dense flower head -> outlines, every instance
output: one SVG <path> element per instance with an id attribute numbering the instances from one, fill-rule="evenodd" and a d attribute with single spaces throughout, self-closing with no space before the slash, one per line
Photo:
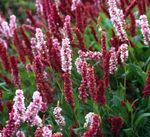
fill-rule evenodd
<path id="1" fill-rule="evenodd" d="M 52 66 L 56 71 L 61 72 L 62 72 L 61 65 L 61 59 L 60 50 L 61 48 L 60 43 L 57 38 L 54 38 L 52 41 L 52 46 L 49 51 L 50 53 L 50 62 Z"/>
<path id="2" fill-rule="evenodd" d="M 69 73 L 63 73 L 63 77 L 62 75 L 63 79 L 64 85 L 64 95 L 65 99 L 69 105 L 73 108 L 75 104 L 74 105 L 75 101 L 74 103 L 73 93 L 72 82 L 71 77 Z"/>
<path id="3" fill-rule="evenodd" d="M 87 72 L 86 73 L 87 75 L 86 76 L 88 88 L 90 92 L 91 98 L 94 100 L 92 101 L 96 101 L 97 94 L 96 89 L 97 88 L 96 85 L 96 78 L 95 71 L 93 66 L 89 65 L 87 68 Z"/>
<path id="4" fill-rule="evenodd" d="M 72 0 L 71 10 L 73 11 L 76 10 L 76 9 L 79 3 L 80 5 L 81 1 L 82 0 Z"/>
<path id="5" fill-rule="evenodd" d="M 58 125 L 63 126 L 65 126 L 66 122 L 65 124 L 65 119 L 61 114 L 62 108 L 58 107 L 55 107 L 53 113 L 55 118 L 55 122 L 56 121 Z"/>
<path id="6" fill-rule="evenodd" d="M 147 16 L 145 15 L 141 15 L 139 19 L 138 24 L 139 25 L 141 26 L 141 30 L 144 38 L 144 42 L 147 46 L 150 42 L 150 28 L 148 22 Z"/>
<path id="7" fill-rule="evenodd" d="M 125 20 L 124 19 L 123 11 L 118 8 L 117 5 L 116 0 L 108 0 L 108 3 L 107 1 L 109 8 L 109 12 L 111 19 L 112 22 L 116 30 L 118 36 L 120 40 L 124 42 L 125 41 L 127 41 L 127 35 L 124 29 Z"/>
<path id="8" fill-rule="evenodd" d="M 14 33 L 14 31 L 17 27 L 16 22 L 16 16 L 15 15 L 11 15 L 10 18 L 9 24 L 7 21 L 3 20 L 1 20 L 0 25 L 0 32 L 2 35 L 3 36 L 7 38 L 13 37 Z"/>
<path id="9" fill-rule="evenodd" d="M 24 100 L 23 91 L 21 90 L 16 90 L 16 95 L 14 99 L 14 104 L 12 109 L 10 113 L 9 114 L 9 119 L 6 124 L 2 131 L 2 136 L 5 137 L 13 137 L 14 134 L 19 127 L 21 123 L 24 119 L 24 115 L 25 109 Z"/>
<path id="10" fill-rule="evenodd" d="M 73 39 L 72 35 L 71 22 L 71 18 L 68 14 L 65 18 L 64 23 L 64 28 L 63 28 L 66 32 L 65 31 L 66 34 L 64 35 L 67 35 L 71 42 Z"/>
<path id="11" fill-rule="evenodd" d="M 0 43 L 0 58 L 5 69 L 9 72 L 10 70 L 10 63 L 8 58 L 7 49 L 4 45 Z"/>
<path id="12" fill-rule="evenodd" d="M 25 137 L 25 135 L 23 131 L 17 131 L 16 136 L 17 137 Z"/>
<path id="13" fill-rule="evenodd" d="M 38 15 L 43 15 L 43 9 L 42 0 L 36 0 L 36 10 Z"/>
<path id="14" fill-rule="evenodd" d="M 56 132 L 58 133 L 55 133 L 51 136 L 54 137 L 62 137 L 64 135 L 60 132 Z"/>
<path id="15" fill-rule="evenodd" d="M 23 95 L 23 91 L 21 90 L 16 90 L 16 95 L 14 99 L 14 103 L 15 102 L 13 106 L 14 112 L 14 121 L 15 119 L 17 124 L 17 122 L 20 123 L 22 121 L 24 121 L 25 107 L 24 99 L 25 99 Z"/>
<path id="16" fill-rule="evenodd" d="M 38 115 L 38 113 L 41 109 L 42 105 L 43 101 L 42 103 L 42 98 L 39 92 L 37 91 L 36 90 L 33 94 L 33 102 L 31 102 L 27 108 L 26 112 L 25 113 L 25 121 L 27 121 L 30 125 L 31 126 L 36 126 L 34 125 L 38 126 L 41 126 L 42 124 L 42 120 Z"/>
<path id="17" fill-rule="evenodd" d="M 10 18 L 9 24 L 11 35 L 13 35 L 15 30 L 16 30 L 17 26 L 16 21 L 16 16 L 15 15 L 11 15 Z"/>
<path id="18" fill-rule="evenodd" d="M 125 63 L 126 59 L 127 61 L 128 55 L 128 45 L 127 44 L 123 44 L 119 47 L 120 57 L 122 63 Z"/>
<path id="19" fill-rule="evenodd" d="M 98 129 L 100 125 L 100 117 L 96 114 L 91 112 L 89 113 L 85 116 L 86 122 L 84 125 L 86 128 L 89 124 L 89 127 L 87 131 L 83 134 L 83 137 L 94 137 L 97 133 Z"/>
<path id="20" fill-rule="evenodd" d="M 113 135 L 117 136 L 119 134 L 120 130 L 121 129 L 123 125 L 123 121 L 122 117 L 116 116 L 115 116 L 111 118 L 111 122 L 112 126 L 111 130 Z"/>
<path id="21" fill-rule="evenodd" d="M 79 91 L 79 97 L 84 103 L 88 95 L 87 90 L 87 65 L 88 65 L 86 61 L 80 58 L 77 58 L 75 63 L 77 70 L 77 72 L 81 75 L 82 79 L 81 83 L 78 89 Z"/>
<path id="22" fill-rule="evenodd" d="M 102 104 L 100 105 L 105 105 L 106 101 L 105 91 L 104 82 L 103 80 L 99 80 L 97 83 L 97 95 L 96 99 L 97 103 Z"/>
<path id="23" fill-rule="evenodd" d="M 100 52 L 95 52 L 89 51 L 85 52 L 81 50 L 79 50 L 78 53 L 80 57 L 80 58 L 85 59 L 99 60 L 102 58 L 102 53 Z"/>
<path id="24" fill-rule="evenodd" d="M 41 29 L 40 28 L 36 28 L 36 32 L 35 36 L 37 41 L 36 47 L 41 50 L 43 47 L 44 45 L 45 47 L 46 41 L 44 39 L 44 35 Z"/>
<path id="25" fill-rule="evenodd" d="M 51 126 L 45 126 L 41 129 L 43 130 L 42 137 L 52 137 L 52 133 Z"/>
<path id="26" fill-rule="evenodd" d="M 117 52 L 116 53 L 115 48 L 112 48 L 110 51 L 110 55 L 109 66 L 109 70 L 110 74 L 114 74 L 116 72 L 118 68 L 117 67 L 118 63 L 118 59 Z M 122 58 L 123 58 L 123 57 L 122 56 Z"/>
<path id="27" fill-rule="evenodd" d="M 19 71 L 17 64 L 17 60 L 15 56 L 11 56 L 10 59 L 11 72 L 13 81 L 16 87 L 19 88 L 21 87 L 21 82 L 20 78 Z"/>
<path id="28" fill-rule="evenodd" d="M 62 40 L 62 47 L 60 51 L 61 55 L 62 69 L 65 73 L 66 72 L 71 73 L 72 65 L 72 61 L 71 63 L 72 59 L 72 51 L 70 45 L 70 41 L 68 37 L 64 37 Z"/>

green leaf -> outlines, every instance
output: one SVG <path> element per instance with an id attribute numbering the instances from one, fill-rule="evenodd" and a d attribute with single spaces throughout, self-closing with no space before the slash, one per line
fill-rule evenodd
<path id="1" fill-rule="evenodd" d="M 138 128 L 139 125 L 141 125 L 143 119 L 144 119 L 150 116 L 150 113 L 144 113 L 140 115 L 136 120 L 134 124 L 134 127 L 135 129 Z"/>
<path id="2" fill-rule="evenodd" d="M 132 112 L 133 110 L 132 106 L 127 100 L 126 105 L 126 106 L 129 112 Z"/>

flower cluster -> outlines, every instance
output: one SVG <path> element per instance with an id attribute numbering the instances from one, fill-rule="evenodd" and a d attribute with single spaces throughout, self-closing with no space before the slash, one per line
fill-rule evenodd
<path id="1" fill-rule="evenodd" d="M 127 44 L 123 44 L 119 47 L 120 57 L 122 63 L 125 63 L 126 59 L 127 61 L 128 55 L 128 45 Z"/>
<path id="2" fill-rule="evenodd" d="M 55 107 L 53 112 L 55 119 L 55 120 L 57 123 L 59 125 L 63 127 L 64 127 L 66 123 L 65 124 L 65 119 L 61 114 L 62 109 L 59 107 Z"/>
<path id="3" fill-rule="evenodd" d="M 36 6 L 37 14 L 39 15 L 43 15 L 43 9 L 42 0 L 36 0 Z"/>
<path id="4" fill-rule="evenodd" d="M 81 59 L 82 58 L 77 58 L 75 64 L 76 64 L 77 72 L 81 75 L 82 79 L 81 83 L 78 89 L 79 91 L 79 97 L 84 103 L 88 95 L 87 90 L 87 65 L 88 65 L 86 61 Z"/>
<path id="5" fill-rule="evenodd" d="M 23 131 L 17 131 L 16 136 L 17 137 L 25 137 L 25 135 Z"/>
<path id="6" fill-rule="evenodd" d="M 15 95 L 14 101 L 15 101 L 11 112 L 9 114 L 9 119 L 6 124 L 7 125 L 3 128 L 2 132 L 2 136 L 5 137 L 13 137 L 14 134 L 19 127 L 21 123 L 24 119 L 25 107 L 24 100 L 23 91 L 21 90 L 17 90 L 16 93 L 16 97 Z"/>
<path id="7" fill-rule="evenodd" d="M 147 46 L 150 42 L 150 28 L 148 22 L 147 16 L 145 15 L 141 15 L 139 19 L 138 24 L 139 25 L 141 26 L 141 30 L 144 38 L 144 42 Z"/>
<path id="8" fill-rule="evenodd" d="M 41 97 L 39 92 L 37 90 L 35 93 L 34 91 L 33 98 L 33 102 L 31 102 L 27 108 L 26 112 L 25 113 L 25 121 L 27 121 L 30 125 L 31 126 L 36 126 L 34 125 L 38 126 L 42 126 L 42 119 L 38 116 L 38 112 L 41 110 L 43 102 L 42 101 L 42 97 Z"/>
<path id="9" fill-rule="evenodd" d="M 52 133 L 51 126 L 45 126 L 42 128 L 43 134 L 42 132 L 42 137 L 52 137 Z"/>
<path id="10" fill-rule="evenodd" d="M 89 124 L 89 127 L 87 131 L 83 134 L 83 137 L 94 137 L 97 133 L 98 129 L 100 125 L 100 118 L 97 114 L 93 113 L 89 112 L 91 113 L 89 113 L 85 116 L 86 122 L 84 125 L 84 127 L 87 127 Z"/>
<path id="11" fill-rule="evenodd" d="M 72 65 L 71 60 L 72 62 L 72 51 L 70 45 L 70 41 L 68 37 L 67 36 L 63 38 L 62 41 L 62 47 L 60 51 L 61 55 L 62 69 L 64 72 L 71 73 Z"/>
<path id="12" fill-rule="evenodd" d="M 3 19 L 0 17 L 0 35 L 5 36 L 3 37 L 9 38 L 13 37 L 15 29 L 17 28 L 16 21 L 16 16 L 15 15 L 11 15 L 10 18 L 9 25 L 8 22 Z"/>
<path id="13" fill-rule="evenodd" d="M 89 51 L 85 52 L 81 50 L 79 50 L 78 53 L 80 57 L 81 58 L 86 59 L 99 60 L 102 58 L 102 53 L 100 52 L 95 52 Z"/>
<path id="14" fill-rule="evenodd" d="M 60 132 L 54 133 L 52 133 L 52 126 L 50 125 L 46 126 L 44 126 L 36 129 L 35 134 L 34 132 L 34 137 L 61 137 L 64 135 Z"/>
<path id="15" fill-rule="evenodd" d="M 124 42 L 125 41 L 127 41 L 127 35 L 124 29 L 125 20 L 124 19 L 123 11 L 118 8 L 117 5 L 116 0 L 108 0 L 108 2 L 107 2 L 109 6 L 109 12 L 111 19 L 112 22 L 116 30 L 118 36 L 120 40 Z"/>
<path id="16" fill-rule="evenodd" d="M 36 28 L 36 32 L 35 36 L 37 41 L 36 47 L 41 50 L 43 47 L 44 45 L 45 47 L 46 41 L 44 39 L 44 35 L 41 29 L 40 28 Z"/>
<path id="17" fill-rule="evenodd" d="M 81 1 L 82 0 L 72 0 L 72 4 L 71 9 L 72 11 L 76 10 L 76 9 L 79 3 L 80 5 Z"/>
<path id="18" fill-rule="evenodd" d="M 116 53 L 115 48 L 112 48 L 110 51 L 110 55 L 109 66 L 109 70 L 110 74 L 115 74 L 113 73 L 117 71 L 118 60 L 117 51 Z"/>
<path id="19" fill-rule="evenodd" d="M 122 118 L 118 116 L 115 116 L 111 118 L 111 122 L 112 126 L 111 130 L 113 134 L 113 135 L 117 136 L 119 134 L 121 127 L 122 129 L 123 123 L 123 119 Z"/>

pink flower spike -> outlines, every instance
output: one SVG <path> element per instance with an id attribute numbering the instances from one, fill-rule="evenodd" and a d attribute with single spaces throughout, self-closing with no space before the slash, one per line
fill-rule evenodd
<path id="1" fill-rule="evenodd" d="M 84 125 L 84 127 L 89 127 L 87 131 L 83 134 L 83 137 L 94 137 L 96 135 L 100 125 L 100 117 L 96 114 L 91 112 L 89 113 L 85 116 L 86 122 Z"/>
<path id="2" fill-rule="evenodd" d="M 71 60 L 72 62 L 72 51 L 70 45 L 70 41 L 68 37 L 66 37 L 62 39 L 62 47 L 60 51 L 61 57 L 62 69 L 63 71 L 71 74 L 72 64 Z"/>
<path id="3" fill-rule="evenodd" d="M 110 55 L 109 66 L 109 70 L 110 74 L 114 74 L 117 70 L 118 60 L 117 51 L 116 53 L 115 48 L 112 48 L 110 51 Z"/>
<path id="4" fill-rule="evenodd" d="M 147 16 L 145 15 L 141 15 L 139 21 L 138 22 L 141 27 L 141 30 L 144 38 L 144 42 L 147 46 L 150 42 L 150 28 L 148 22 Z"/>
<path id="5" fill-rule="evenodd" d="M 125 21 L 124 18 L 123 11 L 118 8 L 117 5 L 116 0 L 108 0 L 108 3 L 107 1 L 109 8 L 109 12 L 111 19 L 112 22 L 116 30 L 116 32 L 119 38 L 122 42 L 124 42 L 128 40 L 127 35 L 124 28 Z"/>
<path id="6" fill-rule="evenodd" d="M 16 136 L 17 137 L 25 137 L 25 135 L 23 131 L 17 131 Z"/>
<path id="7" fill-rule="evenodd" d="M 120 57 L 122 63 L 125 63 L 126 59 L 127 61 L 128 55 L 128 45 L 127 44 L 123 44 L 119 47 Z"/>
<path id="8" fill-rule="evenodd" d="M 63 127 L 64 127 L 66 123 L 65 124 L 65 119 L 62 115 L 61 113 L 62 109 L 63 108 L 57 107 L 55 107 L 53 112 L 55 119 L 55 120 L 57 123 L 59 125 Z"/>
<path id="9" fill-rule="evenodd" d="M 42 98 L 39 92 L 37 91 L 36 90 L 33 94 L 33 95 L 32 99 L 33 97 L 33 102 L 31 102 L 27 108 L 26 112 L 25 113 L 25 121 L 27 121 L 30 125 L 31 126 L 42 126 L 42 120 L 38 115 L 38 113 L 41 109 L 43 102 L 42 103 Z"/>
<path id="10" fill-rule="evenodd" d="M 71 10 L 73 11 L 76 10 L 77 6 L 81 3 L 81 0 L 72 0 Z"/>

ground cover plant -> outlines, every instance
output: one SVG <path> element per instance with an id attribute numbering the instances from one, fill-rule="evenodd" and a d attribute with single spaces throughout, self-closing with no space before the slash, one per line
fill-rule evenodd
<path id="1" fill-rule="evenodd" d="M 150 41 L 150 29 L 149 25 L 150 19 L 150 0 L 36 0 L 33 6 L 26 6 L 21 8 L 24 12 L 22 17 L 20 12 L 12 13 L 14 10 L 7 14 L 5 4 L 1 4 L 0 27 L 0 137 L 150 137 Z"/>

